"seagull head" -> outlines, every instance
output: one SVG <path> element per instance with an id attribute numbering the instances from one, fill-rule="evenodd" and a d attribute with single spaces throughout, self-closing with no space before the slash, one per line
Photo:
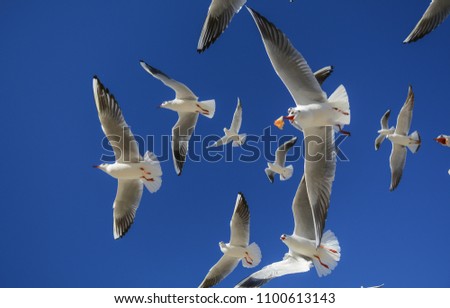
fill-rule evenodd
<path id="1" fill-rule="evenodd" d="M 108 164 L 102 163 L 104 164 L 97 165 L 93 165 L 93 168 L 95 168 L 105 171 Z"/>
<path id="2" fill-rule="evenodd" d="M 288 116 L 285 116 L 282 118 L 287 119 L 292 123 L 293 122 L 295 118 L 298 114 L 299 111 L 295 108 L 289 108 L 288 111 Z"/>
<path id="3" fill-rule="evenodd" d="M 219 246 L 222 252 L 223 250 L 224 252 L 225 247 L 226 249 L 226 244 L 222 241 L 219 242 Z"/>
<path id="4" fill-rule="evenodd" d="M 440 135 L 436 138 L 434 138 L 435 141 L 443 145 L 446 145 L 447 144 L 447 140 L 443 135 Z"/>
<path id="5" fill-rule="evenodd" d="M 280 241 L 281 240 L 284 242 L 288 237 L 288 235 L 284 234 L 283 233 L 280 237 Z"/>
<path id="6" fill-rule="evenodd" d="M 160 105 L 158 106 L 161 108 L 162 108 L 174 110 L 173 107 L 173 105 L 171 101 L 165 101 Z"/>

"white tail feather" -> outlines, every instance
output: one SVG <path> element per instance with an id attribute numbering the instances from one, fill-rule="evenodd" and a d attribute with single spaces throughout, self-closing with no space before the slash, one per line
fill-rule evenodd
<path id="1" fill-rule="evenodd" d="M 313 258 L 313 262 L 319 277 L 325 276 L 331 273 L 331 272 L 337 265 L 337 263 L 340 259 L 340 248 L 339 243 L 337 239 L 332 231 L 328 230 L 323 234 L 320 246 L 317 250 L 317 254 Z"/>
<path id="2" fill-rule="evenodd" d="M 421 143 L 421 139 L 419 133 L 416 131 L 415 131 L 408 137 L 416 142 L 417 143 L 415 143 L 408 145 L 409 150 L 413 153 L 416 153 L 420 147 Z"/>
<path id="3" fill-rule="evenodd" d="M 292 177 L 293 173 L 294 170 L 292 165 L 288 165 L 290 166 L 285 167 L 280 175 L 280 180 L 283 181 L 287 180 Z"/>
<path id="4" fill-rule="evenodd" d="M 202 101 L 198 103 L 202 109 L 206 110 L 208 112 L 202 112 L 203 115 L 209 118 L 213 118 L 215 111 L 215 100 L 205 100 L 207 101 Z"/>
<path id="5" fill-rule="evenodd" d="M 253 243 L 248 246 L 246 252 L 249 254 L 242 258 L 242 263 L 243 267 L 250 268 L 257 266 L 260 262 L 262 258 L 261 251 L 259 247 L 256 243 Z"/>
<path id="6" fill-rule="evenodd" d="M 349 99 L 345 87 L 341 84 L 331 95 L 328 99 L 328 101 L 332 106 L 332 107 L 337 109 L 336 116 L 336 124 L 343 125 L 350 124 L 350 118 L 351 120 L 350 111 Z"/>
<path id="7" fill-rule="evenodd" d="M 147 189 L 152 193 L 153 193 L 159 190 L 161 186 L 162 182 L 161 175 L 162 177 L 162 170 L 158 159 L 154 153 L 147 151 L 144 156 L 144 160 L 146 164 L 145 170 L 151 174 L 146 175 L 148 176 L 147 177 L 152 180 L 147 181 L 146 179 L 141 179 L 142 182 Z"/>

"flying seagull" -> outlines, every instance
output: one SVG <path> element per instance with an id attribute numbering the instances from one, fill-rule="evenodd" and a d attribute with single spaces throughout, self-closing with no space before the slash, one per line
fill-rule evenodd
<path id="1" fill-rule="evenodd" d="M 125 235 L 134 221 L 137 210 L 139 206 L 144 186 L 151 192 L 155 192 L 160 188 L 162 181 L 161 179 L 162 171 L 158 160 L 154 154 L 150 152 L 146 152 L 143 159 L 140 155 L 138 145 L 133 135 L 122 114 L 122 112 L 116 100 L 109 90 L 103 86 L 98 77 L 94 76 L 93 81 L 93 89 L 95 102 L 102 129 L 109 141 L 114 151 L 116 161 L 112 164 L 103 163 L 95 167 L 118 179 L 118 185 L 116 197 L 113 206 L 113 229 L 114 239 L 117 239 Z"/>
<path id="2" fill-rule="evenodd" d="M 176 95 L 175 99 L 163 102 L 160 107 L 172 110 L 178 113 L 178 120 L 172 129 L 172 153 L 175 170 L 178 175 L 181 175 L 188 151 L 189 141 L 195 128 L 198 119 L 198 115 L 201 114 L 209 118 L 213 118 L 215 110 L 215 100 L 199 101 L 197 96 L 185 85 L 171 78 L 159 70 L 147 64 L 143 61 L 140 61 L 141 66 L 150 74 L 161 81 L 167 86 L 173 89 Z"/>
<path id="3" fill-rule="evenodd" d="M 274 278 L 290 274 L 306 272 L 314 265 L 319 276 L 320 277 L 328 275 L 337 265 L 337 263 L 340 259 L 340 248 L 339 243 L 333 232 L 327 230 L 319 239 L 316 234 L 316 225 L 324 226 L 327 212 L 323 212 L 321 208 L 315 207 L 309 200 L 306 175 L 304 175 L 300 183 L 292 203 L 292 208 L 294 219 L 294 230 L 291 236 L 285 234 L 281 235 L 281 241 L 290 248 L 282 260 L 271 264 L 252 274 L 236 285 L 236 287 L 253 288 L 259 287 L 268 282 Z M 315 243 L 321 238 L 320 245 Z"/>
<path id="4" fill-rule="evenodd" d="M 208 13 L 201 32 L 197 47 L 197 51 L 200 53 L 206 50 L 211 44 L 215 42 L 218 38 L 225 30 L 235 14 L 239 12 L 242 7 L 246 2 L 246 0 L 212 0 L 208 10 Z"/>
<path id="5" fill-rule="evenodd" d="M 291 109 L 289 120 L 293 126 L 303 131 L 306 148 L 305 153 L 307 154 L 304 165 L 305 181 L 308 192 L 309 204 L 319 213 L 325 214 L 329 206 L 332 184 L 335 174 L 336 164 L 333 125 L 348 124 L 350 119 L 348 98 L 344 87 L 340 86 L 328 100 L 316 78 L 302 56 L 291 44 L 285 35 L 263 16 L 248 7 L 250 13 L 255 21 L 259 30 L 270 60 L 276 72 L 288 89 L 297 105 L 297 107 Z M 315 229 L 315 235 L 316 245 L 319 246 L 323 230 L 323 220 L 316 220 Z M 304 118 L 307 114 L 310 117 Z"/>
<path id="6" fill-rule="evenodd" d="M 397 120 L 397 124 L 393 133 L 386 135 L 386 138 L 390 140 L 392 144 L 392 149 L 390 157 L 391 180 L 390 191 L 393 191 L 398 185 L 402 176 L 406 161 L 406 153 L 407 155 L 406 147 L 413 153 L 417 152 L 421 143 L 421 139 L 419 133 L 416 131 L 409 135 L 408 134 L 411 125 L 414 103 L 414 94 L 411 86 L 409 86 L 407 98 L 399 113 Z M 386 121 L 386 127 L 387 125 L 387 119 Z"/>
<path id="7" fill-rule="evenodd" d="M 213 144 L 207 147 L 209 148 L 221 146 L 233 141 L 232 143 L 234 147 L 240 146 L 244 143 L 246 138 L 246 134 L 238 134 L 242 123 L 242 108 L 240 99 L 238 97 L 238 102 L 234 113 L 230 129 L 224 128 L 223 130 L 226 136 L 224 136 Z"/>
<path id="8" fill-rule="evenodd" d="M 450 0 L 432 0 L 429 6 L 422 17 L 407 38 L 402 43 L 407 43 L 414 42 L 420 39 L 432 31 L 440 25 L 447 17 L 450 13 Z"/>
<path id="9" fill-rule="evenodd" d="M 279 146 L 276 152 L 276 159 L 274 163 L 268 163 L 268 168 L 265 169 L 265 172 L 270 182 L 273 183 L 275 173 L 278 173 L 280 176 L 280 180 L 283 181 L 287 180 L 292 177 L 293 171 L 293 166 L 291 165 L 285 167 L 287 153 L 295 144 L 297 140 L 297 136 L 288 141 L 283 144 Z"/>
<path id="10" fill-rule="evenodd" d="M 388 120 L 391 112 L 391 110 L 387 110 L 383 116 L 382 117 L 380 122 L 381 128 L 378 132 L 379 134 L 375 141 L 375 150 L 378 150 L 381 145 L 381 144 L 385 139 L 387 135 L 392 134 L 394 133 L 395 129 L 395 127 L 393 127 L 389 128 L 388 124 Z"/>
<path id="11" fill-rule="evenodd" d="M 250 221 L 250 214 L 247 202 L 243 194 L 238 192 L 238 194 L 232 218 L 230 222 L 231 235 L 230 236 L 230 242 L 225 244 L 223 241 L 219 243 L 220 249 L 224 254 L 221 258 L 210 270 L 199 287 L 202 288 L 211 287 L 217 284 L 231 273 L 236 267 L 241 259 L 243 267 L 250 268 L 257 266 L 261 260 L 261 252 L 259 247 L 255 242 L 249 245 Z"/>

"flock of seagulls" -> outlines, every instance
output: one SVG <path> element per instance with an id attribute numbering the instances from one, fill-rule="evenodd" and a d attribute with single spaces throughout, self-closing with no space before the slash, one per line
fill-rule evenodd
<path id="1" fill-rule="evenodd" d="M 330 203 L 330 198 L 336 169 L 335 134 L 351 135 L 343 127 L 350 124 L 351 116 L 349 98 L 345 87 L 341 84 L 329 97 L 320 86 L 334 72 L 331 65 L 313 73 L 302 54 L 293 46 L 285 34 L 266 18 L 251 8 L 247 8 L 258 29 L 271 64 L 293 98 L 295 105 L 287 110 L 287 115 L 279 117 L 273 124 L 283 130 L 285 119 L 295 128 L 303 133 L 305 142 L 304 172 L 292 202 L 294 225 L 292 235 L 282 234 L 280 239 L 289 248 L 282 260 L 267 265 L 239 282 L 235 287 L 260 287 L 272 279 L 285 275 L 306 272 L 314 266 L 319 277 L 329 275 L 336 266 L 341 257 L 339 241 L 331 230 L 324 231 Z M 113 205 L 113 230 L 114 240 L 123 237 L 133 223 L 145 187 L 152 193 L 157 192 L 162 183 L 162 169 L 156 156 L 150 152 L 140 155 L 138 146 L 115 98 L 95 75 L 93 81 L 94 98 L 102 129 L 114 150 L 115 163 L 93 166 L 118 179 L 117 193 Z M 175 98 L 162 103 L 159 107 L 178 112 L 178 120 L 172 128 L 172 156 L 176 173 L 181 176 L 188 152 L 189 143 L 200 114 L 210 119 L 215 115 L 215 99 L 199 101 L 197 96 L 185 85 L 171 78 L 166 74 L 141 60 L 142 69 L 175 91 Z M 242 193 L 238 193 L 230 225 L 231 233 L 229 243 L 219 242 L 223 256 L 208 272 L 199 287 L 212 287 L 221 282 L 242 262 L 243 267 L 252 268 L 260 264 L 262 256 L 259 246 L 255 243 L 250 244 L 250 213 L 247 201 Z M 409 134 L 414 104 L 414 93 L 410 85 L 406 100 L 398 115 L 396 126 L 389 127 L 388 121 L 391 111 L 387 110 L 381 119 L 381 128 L 375 141 L 375 150 L 379 149 L 385 138 L 393 144 L 390 158 L 391 180 L 390 191 L 394 190 L 400 183 L 405 165 L 407 149 L 416 154 L 422 143 L 418 131 Z M 240 11 L 246 0 L 212 0 L 200 36 L 197 47 L 199 54 L 211 46 L 227 28 L 234 15 Z M 450 0 L 433 0 L 422 18 L 404 42 L 408 43 L 416 41 L 435 29 L 450 13 Z M 265 172 L 270 182 L 274 182 L 276 173 L 282 182 L 291 178 L 294 170 L 292 165 L 285 166 L 288 152 L 296 143 L 298 138 L 294 137 L 277 148 L 275 162 L 268 162 Z M 208 147 L 224 146 L 231 142 L 234 147 L 245 144 L 246 134 L 239 134 L 242 123 L 242 105 L 239 97 L 230 127 L 223 130 L 225 135 Z M 450 136 L 440 135 L 434 139 L 444 146 L 450 147 Z"/>

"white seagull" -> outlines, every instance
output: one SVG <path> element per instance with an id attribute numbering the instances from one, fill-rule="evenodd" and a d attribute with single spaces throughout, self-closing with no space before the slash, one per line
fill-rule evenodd
<path id="1" fill-rule="evenodd" d="M 382 117 L 380 122 L 381 128 L 382 129 L 378 130 L 379 136 L 376 138 L 375 143 L 375 150 L 378 150 L 381 145 L 381 144 L 385 139 L 387 135 L 392 134 L 394 133 L 395 129 L 395 127 L 393 127 L 389 128 L 388 124 L 388 120 L 391 112 L 391 110 L 387 110 L 383 116 Z"/>
<path id="2" fill-rule="evenodd" d="M 250 214 L 248 205 L 242 193 L 238 193 L 232 218 L 230 222 L 231 235 L 230 236 L 230 243 L 219 242 L 219 246 L 224 255 L 221 258 L 210 270 L 199 287 L 202 288 L 212 287 L 218 283 L 231 273 L 236 267 L 241 259 L 242 261 L 242 265 L 247 268 L 251 268 L 257 266 L 261 260 L 261 252 L 259 247 L 255 242 L 249 245 L 250 221 Z"/>
<path id="3" fill-rule="evenodd" d="M 409 135 L 408 134 L 411 125 L 414 103 L 414 94 L 411 86 L 409 86 L 407 98 L 399 113 L 394 133 L 386 135 L 386 138 L 390 140 L 392 144 L 392 149 L 390 157 L 391 180 L 390 191 L 393 191 L 398 185 L 401 179 L 405 165 L 407 152 L 406 147 L 413 153 L 417 152 L 421 144 L 421 139 L 419 133 L 416 131 Z"/>
<path id="4" fill-rule="evenodd" d="M 334 179 L 336 166 L 333 125 L 348 123 L 350 119 L 348 99 L 344 87 L 340 86 L 328 100 L 321 88 L 319 83 L 304 59 L 298 51 L 294 49 L 286 36 L 265 18 L 253 10 L 248 8 L 256 23 L 260 32 L 268 55 L 276 72 L 288 89 L 297 105 L 293 110 L 293 118 L 291 122 L 295 127 L 303 130 L 306 148 L 306 154 L 304 166 L 305 180 L 308 193 L 309 202 L 312 208 L 322 213 L 326 213 L 329 206 L 332 184 Z M 315 238 L 317 247 L 320 243 L 323 229 L 322 220 L 316 220 Z M 295 118 L 303 118 L 299 123 Z"/>
<path id="5" fill-rule="evenodd" d="M 274 179 L 274 175 L 275 173 L 279 174 L 281 181 L 285 181 L 292 177 L 293 171 L 294 170 L 292 165 L 285 167 L 287 153 L 295 144 L 297 140 L 297 137 L 294 137 L 283 144 L 279 146 L 276 152 L 276 159 L 274 163 L 268 163 L 268 168 L 265 169 L 265 172 L 270 182 L 273 183 Z"/>
<path id="6" fill-rule="evenodd" d="M 206 50 L 225 30 L 235 14 L 239 12 L 242 7 L 248 0 L 212 0 L 208 10 L 208 13 L 201 32 L 197 47 L 197 51 L 200 53 Z"/>
<path id="7" fill-rule="evenodd" d="M 432 0 L 429 6 L 422 17 L 407 38 L 402 43 L 407 43 L 414 42 L 420 39 L 432 31 L 440 25 L 447 17 L 450 13 L 450 0 Z"/>
<path id="8" fill-rule="evenodd" d="M 288 246 L 289 250 L 284 256 L 283 260 L 278 262 L 273 263 L 252 274 L 240 282 L 236 287 L 254 288 L 261 286 L 274 278 L 289 274 L 307 272 L 314 265 L 319 276 L 320 277 L 328 275 L 337 265 L 337 263 L 340 259 L 340 248 L 339 243 L 332 231 L 326 231 L 323 236 L 318 238 L 316 233 L 317 225 L 321 225 L 321 236 L 327 214 L 327 210 L 322 208 L 318 208 L 311 204 L 307 187 L 307 180 L 304 174 L 300 183 L 292 203 L 292 208 L 294 220 L 294 230 L 291 236 L 284 234 L 280 238 L 284 244 Z M 316 244 L 319 239 L 319 245 Z"/>
<path id="9" fill-rule="evenodd" d="M 140 155 L 138 145 L 129 127 L 125 121 L 120 108 L 113 95 L 103 86 L 98 78 L 94 75 L 93 82 L 93 87 L 94 97 L 102 129 L 109 141 L 114 151 L 116 162 L 113 164 L 102 164 L 94 167 L 100 169 L 118 180 L 118 185 L 116 197 L 113 206 L 114 211 L 113 228 L 114 240 L 122 237 L 129 229 L 135 218 L 136 212 L 139 206 L 143 191 L 143 185 L 151 192 L 155 192 L 160 188 L 162 181 L 161 179 L 162 171 L 158 160 L 154 154 L 147 151 L 143 159 Z"/>
<path id="10" fill-rule="evenodd" d="M 437 137 L 433 139 L 442 145 L 445 146 L 450 147 L 450 136 L 441 134 Z"/>
<path id="11" fill-rule="evenodd" d="M 185 85 L 171 78 L 159 70 L 147 64 L 143 61 L 140 61 L 141 66 L 150 74 L 161 81 L 167 86 L 171 88 L 175 91 L 176 96 L 174 100 L 163 102 L 160 107 L 172 110 L 178 113 L 178 120 L 172 129 L 172 153 L 176 174 L 181 175 L 188 151 L 189 141 L 194 130 L 198 119 L 198 115 L 201 114 L 209 118 L 213 118 L 215 110 L 215 100 L 199 101 L 197 96 Z"/>
<path id="12" fill-rule="evenodd" d="M 225 134 L 223 137 L 208 147 L 208 148 L 221 146 L 233 141 L 232 145 L 235 147 L 240 146 L 244 143 L 246 138 L 246 134 L 238 134 L 242 123 L 242 108 L 240 99 L 238 98 L 237 105 L 233 117 L 230 129 L 224 128 L 223 130 Z"/>

